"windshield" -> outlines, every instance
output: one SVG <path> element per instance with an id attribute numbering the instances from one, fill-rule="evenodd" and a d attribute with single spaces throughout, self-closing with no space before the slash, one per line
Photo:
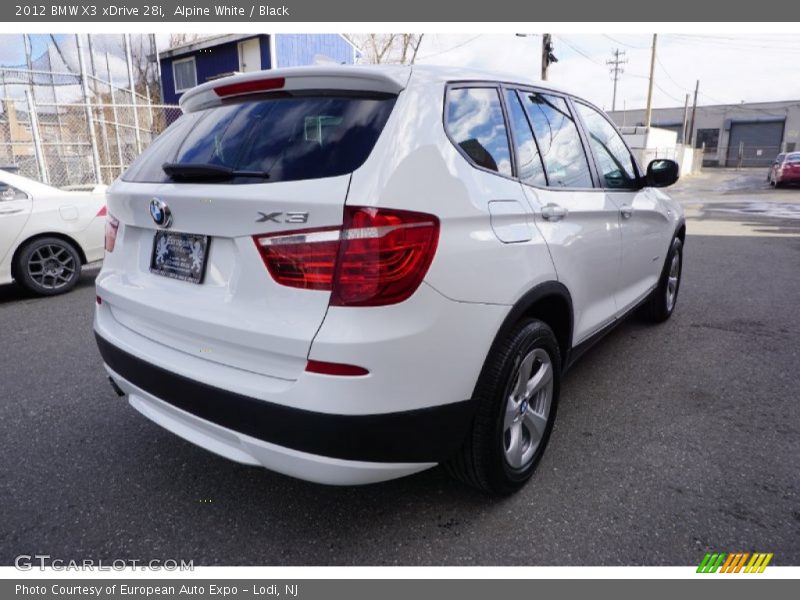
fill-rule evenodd
<path id="1" fill-rule="evenodd" d="M 212 165 L 243 172 L 262 172 L 268 178 L 236 177 L 224 181 L 228 183 L 254 183 L 322 178 L 346 174 L 358 168 L 368 157 L 394 106 L 395 96 L 354 97 L 350 96 L 315 95 L 311 96 L 261 98 L 233 103 L 184 115 L 162 134 L 122 177 L 124 181 L 157 183 L 176 182 L 162 169 L 163 165 Z"/>

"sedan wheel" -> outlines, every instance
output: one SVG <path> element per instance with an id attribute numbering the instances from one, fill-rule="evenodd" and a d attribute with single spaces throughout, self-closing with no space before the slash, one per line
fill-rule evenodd
<path id="1" fill-rule="evenodd" d="M 42 238 L 31 242 L 22 248 L 17 257 L 14 268 L 14 277 L 25 287 L 36 294 L 45 295 L 54 295 L 68 291 L 77 283 L 81 272 L 81 262 L 79 254 L 73 245 L 66 241 L 59 238 Z"/>

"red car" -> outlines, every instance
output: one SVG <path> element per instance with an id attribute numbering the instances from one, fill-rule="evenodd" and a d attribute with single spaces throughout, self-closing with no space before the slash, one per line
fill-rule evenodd
<path id="1" fill-rule="evenodd" d="M 790 152 L 792 153 L 779 154 L 770 168 L 768 179 L 769 183 L 774 187 L 778 187 L 786 183 L 800 183 L 800 152 Z"/>

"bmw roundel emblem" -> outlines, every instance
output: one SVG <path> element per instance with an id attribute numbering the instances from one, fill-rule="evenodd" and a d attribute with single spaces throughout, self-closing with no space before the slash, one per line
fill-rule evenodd
<path id="1" fill-rule="evenodd" d="M 170 210 L 166 203 L 155 197 L 151 199 L 149 207 L 150 214 L 155 224 L 166 229 L 171 225 L 172 219 L 171 211 Z"/>

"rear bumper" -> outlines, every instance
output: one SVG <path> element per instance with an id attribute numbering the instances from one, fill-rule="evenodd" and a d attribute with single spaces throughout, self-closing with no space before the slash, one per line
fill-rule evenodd
<path id="1" fill-rule="evenodd" d="M 218 388 L 178 375 L 120 349 L 100 335 L 96 335 L 99 350 L 113 379 L 129 396 L 131 404 L 146 416 L 182 437 L 230 459 L 249 464 L 256 464 L 300 478 L 331 484 L 358 484 L 390 479 L 425 469 L 452 456 L 463 441 L 474 413 L 474 402 L 465 401 L 400 412 L 355 415 L 321 413 L 274 403 Z"/>
<path id="2" fill-rule="evenodd" d="M 784 172 L 779 176 L 775 178 L 778 183 L 800 183 L 800 172 Z"/>

